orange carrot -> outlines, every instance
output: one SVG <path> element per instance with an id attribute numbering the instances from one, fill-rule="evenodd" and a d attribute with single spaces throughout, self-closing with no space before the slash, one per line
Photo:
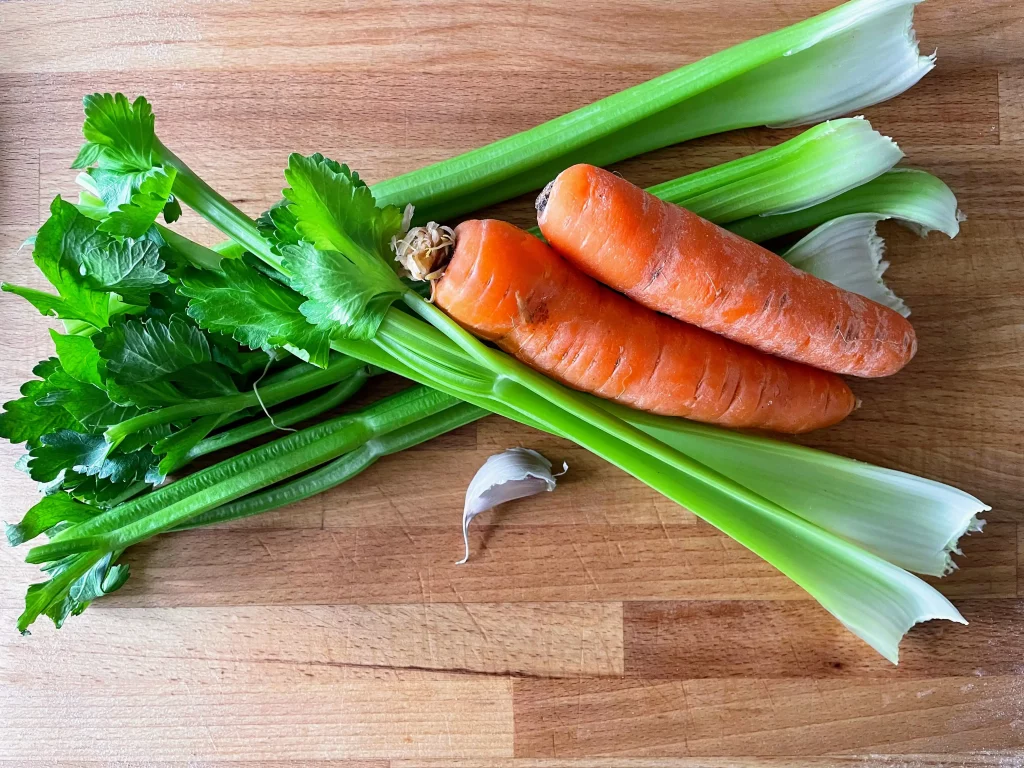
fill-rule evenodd
<path id="1" fill-rule="evenodd" d="M 778 256 L 682 208 L 660 200 L 608 171 L 581 163 L 562 172 L 538 197 L 538 219 L 542 233 L 555 249 L 584 272 L 650 308 L 772 354 L 834 372 L 866 378 L 894 374 L 914 356 L 917 341 L 910 323 L 895 311 L 794 268 Z"/>
<path id="2" fill-rule="evenodd" d="M 447 269 L 435 286 L 435 302 L 460 324 L 537 369 L 570 386 L 647 411 L 737 427 L 761 428 L 796 434 L 833 424 L 850 414 L 856 400 L 844 382 L 835 375 L 770 356 L 647 309 L 614 292 L 578 271 L 541 240 L 503 221 L 465 221 L 455 231 L 455 250 Z"/>

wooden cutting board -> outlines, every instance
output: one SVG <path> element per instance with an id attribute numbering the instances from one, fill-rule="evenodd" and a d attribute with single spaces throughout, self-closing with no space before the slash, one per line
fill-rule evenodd
<path id="1" fill-rule="evenodd" d="M 1018 535 L 1024 498 L 1024 13 L 1019 2 L 931 0 L 917 11 L 924 49 L 939 48 L 939 68 L 907 95 L 866 112 L 875 127 L 899 140 L 911 164 L 931 170 L 951 184 L 970 218 L 955 241 L 887 228 L 891 283 L 913 308 L 921 353 L 893 380 L 855 383 L 866 405 L 847 422 L 807 441 L 817 446 L 957 484 L 993 505 L 985 533 L 968 539 L 960 571 L 941 584 L 972 624 L 931 624 L 911 631 L 898 669 L 881 660 L 781 575 L 691 515 L 569 444 L 493 417 L 389 460 L 334 492 L 241 525 L 164 537 L 131 551 L 132 578 L 124 589 L 57 632 L 41 623 L 27 639 L 12 629 L 32 570 L 21 562 L 23 551 L 0 550 L 0 766 L 116 765 L 433 766 L 651 765 L 696 766 L 1023 764 L 1024 745 L 1024 603 L 1018 597 Z M 39 224 L 54 193 L 72 193 L 83 93 L 117 89 L 151 98 L 165 142 L 244 210 L 256 214 L 278 198 L 287 153 L 323 151 L 376 180 L 487 143 L 724 47 L 827 9 L 832 0 L 581 0 L 365 2 L 143 0 L 78 2 L 0 2 L 0 275 L 13 282 L 39 284 L 21 243 Z M 483 517 L 473 536 L 474 558 L 459 568 L 461 493 L 488 453 L 522 443 L 572 467 L 557 492 Z M 734 158 L 794 135 L 757 129 L 698 141 L 620 165 L 622 174 L 645 185 Z M 43 320 L 20 301 L 0 296 L 0 394 L 7 400 L 50 348 Z M 5 445 L 0 458 L 0 503 L 5 519 L 18 519 L 36 493 Z M 513 221 L 531 220 L 525 199 L 500 210 Z M 211 238 L 193 215 L 185 215 L 186 233 Z"/>

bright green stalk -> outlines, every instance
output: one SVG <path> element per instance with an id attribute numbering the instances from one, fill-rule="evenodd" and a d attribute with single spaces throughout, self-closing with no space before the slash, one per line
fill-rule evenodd
<path id="1" fill-rule="evenodd" d="M 218 451 L 312 418 L 340 405 L 360 391 L 369 377 L 369 371 L 364 367 L 323 394 L 306 402 L 277 414 L 262 418 L 204 439 L 189 451 L 188 458 L 192 459 Z"/>
<path id="2" fill-rule="evenodd" d="M 705 465 L 673 449 L 529 369 L 469 339 L 458 339 L 462 332 L 453 322 L 433 317 L 472 361 L 494 372 L 488 394 L 463 384 L 464 377 L 432 366 L 426 353 L 416 371 L 419 380 L 486 408 L 494 399 L 542 423 L 547 430 L 568 438 L 609 461 L 689 509 L 778 568 L 806 590 L 854 632 L 892 661 L 897 660 L 899 639 L 910 626 L 928 616 L 963 621 L 947 599 L 912 575 L 814 525 Z M 416 345 L 404 331 L 405 315 L 392 311 L 374 340 L 385 350 L 405 346 L 411 354 L 402 362 L 415 364 Z M 418 307 L 425 316 L 442 314 L 430 305 Z"/>
<path id="3" fill-rule="evenodd" d="M 292 434 L 254 449 L 153 492 L 139 500 L 127 503 L 62 531 L 47 544 L 30 549 L 27 562 L 43 563 L 80 552 L 120 550 L 182 523 L 198 515 L 320 465 L 354 449 L 381 434 L 410 425 L 423 418 L 441 412 L 459 403 L 456 399 L 440 392 L 421 387 L 413 387 L 376 403 L 359 412 L 346 415 Z"/>
<path id="4" fill-rule="evenodd" d="M 303 375 L 256 389 L 250 392 L 192 401 L 149 411 L 109 427 L 104 434 L 110 445 L 116 445 L 127 436 L 147 428 L 208 415 L 235 412 L 262 404 L 268 407 L 336 383 L 353 375 L 364 364 L 350 358 L 341 358 L 334 361 L 325 369 L 315 369 Z"/>
<path id="5" fill-rule="evenodd" d="M 728 224 L 727 228 L 746 239 L 761 242 L 797 231 L 816 227 L 840 216 L 862 213 L 873 213 L 903 221 L 922 234 L 932 230 L 942 231 L 950 237 L 956 237 L 962 217 L 957 209 L 956 197 L 941 180 L 926 172 L 907 168 L 894 168 L 871 181 L 824 202 L 798 211 L 773 215 L 756 215 Z"/>
<path id="6" fill-rule="evenodd" d="M 175 530 L 192 529 L 252 516 L 297 502 L 336 487 L 366 470 L 382 457 L 403 451 L 486 416 L 489 412 L 467 403 L 460 403 L 438 414 L 427 415 L 410 425 L 376 437 L 337 459 L 295 480 L 243 498 L 189 519 Z"/>
<path id="7" fill-rule="evenodd" d="M 854 0 L 821 15 L 733 47 L 623 91 L 531 129 L 451 159 L 375 184 L 372 190 L 380 205 L 415 205 L 418 221 L 447 219 L 543 186 L 563 169 L 577 162 L 604 165 L 658 148 L 700 136 L 748 126 L 812 123 L 852 112 L 895 96 L 910 87 L 934 66 L 933 58 L 920 56 L 911 27 L 914 0 Z"/>
<path id="8" fill-rule="evenodd" d="M 157 223 L 155 227 L 161 236 L 170 247 L 185 257 L 195 266 L 204 269 L 219 271 L 223 255 L 180 235 L 170 228 Z"/>
<path id="9" fill-rule="evenodd" d="M 810 207 L 862 185 L 889 170 L 904 156 L 893 141 L 872 129 L 870 123 L 859 117 L 822 123 L 775 147 L 680 178 L 651 187 L 646 190 L 663 200 L 683 207 L 722 226 L 747 216 L 763 216 Z"/>

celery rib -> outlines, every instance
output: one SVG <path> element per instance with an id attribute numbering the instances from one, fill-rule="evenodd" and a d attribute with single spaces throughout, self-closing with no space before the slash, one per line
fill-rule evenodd
<path id="1" fill-rule="evenodd" d="M 361 368 L 347 379 L 336 385 L 322 395 L 278 414 L 274 414 L 272 419 L 268 416 L 204 439 L 191 449 L 188 456 L 192 459 L 218 451 L 312 418 L 344 403 L 361 390 L 370 375 L 365 368 Z"/>
<path id="2" fill-rule="evenodd" d="M 405 427 L 378 436 L 320 468 L 288 483 L 245 497 L 192 518 L 174 530 L 183 530 L 212 525 L 256 515 L 286 506 L 334 488 L 366 470 L 382 457 L 400 452 L 487 416 L 490 412 L 467 403 L 460 403 L 436 415 L 428 415 Z"/>
<path id="3" fill-rule="evenodd" d="M 285 437 L 173 484 L 166 491 L 180 484 L 189 484 L 191 493 L 163 494 L 161 488 L 146 498 L 153 513 L 139 516 L 136 510 L 116 509 L 63 531 L 47 544 L 30 549 L 26 562 L 42 563 L 78 553 L 96 550 L 103 552 L 123 549 L 186 521 L 193 517 L 331 460 L 380 434 L 403 427 L 456 405 L 458 400 L 444 393 L 423 387 L 412 387 L 359 411 Z"/>
<path id="4" fill-rule="evenodd" d="M 105 435 L 110 444 L 115 445 L 129 435 L 147 428 L 206 415 L 235 412 L 259 405 L 261 400 L 267 407 L 333 384 L 354 374 L 364 364 L 351 358 L 342 358 L 334 361 L 325 369 L 316 369 L 297 377 L 269 385 L 250 392 L 192 401 L 146 412 L 112 426 L 106 430 Z"/>

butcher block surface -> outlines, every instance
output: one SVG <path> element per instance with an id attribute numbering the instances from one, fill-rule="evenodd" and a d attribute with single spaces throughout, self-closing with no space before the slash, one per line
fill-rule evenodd
<path id="1" fill-rule="evenodd" d="M 967 538 L 959 571 L 939 583 L 971 624 L 930 623 L 909 632 L 898 668 L 880 658 L 781 574 L 691 514 L 571 444 L 493 416 L 381 463 L 340 488 L 284 510 L 223 527 L 163 536 L 130 550 L 132 577 L 123 589 L 57 630 L 41 619 L 26 638 L 13 628 L 35 568 L 22 563 L 25 549 L 0 548 L 0 768 L 56 766 L 508 767 L 603 766 L 1016 766 L 1024 764 L 1024 599 L 1019 595 L 1024 451 L 1024 9 L 1009 0 L 930 0 L 918 9 L 916 26 L 925 51 L 938 49 L 939 67 L 906 95 L 864 112 L 875 127 L 898 140 L 910 164 L 936 173 L 954 189 L 968 218 L 954 241 L 885 225 L 890 284 L 909 303 L 921 346 L 916 359 L 896 378 L 852 383 L 864 406 L 843 424 L 803 439 L 807 444 L 958 485 L 993 506 L 985 532 Z M 288 152 L 324 152 L 377 181 L 506 136 L 729 45 L 828 9 L 830 0 L 496 0 L 261 2 L 19 0 L 0 3 L 0 278 L 41 287 L 23 240 L 38 227 L 54 194 L 73 195 L 83 94 L 117 90 L 151 99 L 163 141 L 242 210 L 255 215 L 279 199 Z M 488 454 L 519 444 L 571 466 L 556 492 L 509 505 L 476 520 L 469 564 L 458 566 L 463 489 Z M 615 166 L 627 178 L 645 186 L 735 158 L 797 134 L 759 128 L 695 141 Z M 52 353 L 45 320 L 17 297 L 0 295 L 0 397 L 11 399 L 35 362 Z M 0 512 L 16 521 L 37 497 L 33 482 L 12 467 L 20 451 L 4 443 L 0 458 Z M 492 212 L 522 225 L 531 221 L 531 200 L 521 199 Z M 187 210 L 180 230 L 212 244 L 216 236 Z"/>

